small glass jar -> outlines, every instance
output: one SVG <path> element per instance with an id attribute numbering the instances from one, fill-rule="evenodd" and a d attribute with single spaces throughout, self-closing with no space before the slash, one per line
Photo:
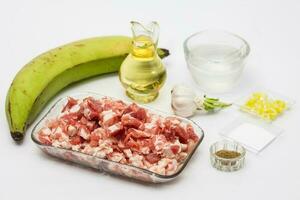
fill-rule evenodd
<path id="1" fill-rule="evenodd" d="M 244 163 L 246 151 L 244 147 L 237 143 L 232 141 L 227 140 L 223 140 L 215 143 L 210 147 L 210 158 L 212 166 L 218 170 L 227 172 L 236 171 L 244 167 Z M 238 153 L 239 155 L 233 158 L 229 158 L 221 157 L 216 154 L 216 153 L 221 150 L 230 151 Z"/>

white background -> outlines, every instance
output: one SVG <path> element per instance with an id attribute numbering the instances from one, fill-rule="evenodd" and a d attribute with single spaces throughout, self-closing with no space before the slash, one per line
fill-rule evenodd
<path id="1" fill-rule="evenodd" d="M 286 131 L 259 155 L 247 153 L 245 169 L 232 173 L 222 173 L 210 167 L 208 150 L 211 143 L 222 138 L 218 133 L 238 112 L 232 108 L 214 115 L 193 117 L 203 128 L 206 133 L 205 139 L 185 171 L 173 182 L 155 185 L 142 184 L 102 174 L 92 170 L 68 164 L 44 155 L 29 138 L 30 128 L 22 145 L 16 145 L 10 137 L 5 117 L 4 104 L 6 92 L 14 76 L 21 67 L 37 55 L 49 49 L 74 40 L 95 36 L 119 34 L 130 35 L 130 20 L 156 20 L 160 23 L 161 31 L 159 46 L 169 48 L 172 55 L 164 61 L 168 72 L 168 79 L 159 97 L 151 106 L 170 113 L 170 88 L 176 83 L 184 82 L 195 88 L 200 93 L 191 79 L 185 64 L 182 45 L 185 38 L 197 31 L 208 28 L 217 28 L 229 30 L 243 36 L 251 45 L 251 54 L 239 86 L 230 94 L 221 97 L 236 97 L 248 88 L 258 85 L 281 93 L 299 101 L 300 69 L 300 0 L 277 0 L 219 1 L 215 0 L 181 1 L 138 0 L 134 1 L 106 1 L 94 0 L 90 1 L 54 0 L 50 1 L 34 0 L 21 1 L 13 0 L 8 1 L 0 0 L 0 121 L 0 200 L 25 199 L 135 199 L 225 199 L 242 199 L 246 200 L 261 199 L 284 199 L 295 200 L 300 199 L 300 155 L 299 108 L 298 103 L 280 119 L 276 123 Z M 92 79 L 65 90 L 59 96 L 86 90 L 97 92 L 127 100 L 115 74 Z"/>

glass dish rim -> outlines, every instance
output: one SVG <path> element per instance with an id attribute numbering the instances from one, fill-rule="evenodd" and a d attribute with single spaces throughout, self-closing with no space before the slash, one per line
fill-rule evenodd
<path id="1" fill-rule="evenodd" d="M 42 143 L 35 137 L 37 130 L 38 127 L 47 117 L 58 104 L 61 103 L 69 97 L 74 97 L 82 95 L 93 95 L 101 97 L 107 97 L 111 98 L 115 100 L 121 100 L 127 104 L 130 103 L 134 103 L 128 101 L 117 98 L 107 95 L 103 95 L 99 93 L 91 92 L 80 92 L 82 93 L 71 94 L 60 98 L 56 100 L 46 113 L 37 121 L 33 128 L 31 132 L 31 138 L 34 143 L 42 147 L 49 147 L 57 149 L 62 150 L 73 152 L 78 154 L 81 155 L 93 157 L 105 162 L 111 162 L 120 165 L 132 168 L 138 170 L 140 170 L 149 175 L 153 175 L 159 178 L 164 179 L 171 179 L 177 177 L 185 168 L 203 140 L 204 136 L 204 130 L 196 123 L 193 120 L 174 115 L 171 115 L 153 108 L 143 105 L 138 104 L 138 106 L 145 108 L 149 110 L 158 114 L 161 114 L 170 117 L 175 117 L 180 119 L 184 121 L 188 121 L 194 125 L 201 133 L 197 134 L 199 136 L 199 140 L 196 144 L 193 149 L 189 154 L 188 156 L 182 164 L 179 170 L 176 171 L 176 173 L 169 175 L 162 175 L 152 171 L 142 168 L 113 161 L 105 159 L 92 155 L 87 154 L 77 151 L 60 147 L 55 147 L 51 145 L 47 145 Z"/>
<path id="2" fill-rule="evenodd" d="M 215 142 L 212 144 L 211 145 L 209 151 L 210 151 L 210 155 L 213 157 L 215 157 L 220 160 L 227 161 L 236 161 L 244 158 L 246 154 L 246 150 L 245 147 L 244 147 L 239 143 L 235 141 L 233 141 L 226 139 L 228 140 L 222 140 Z M 223 142 L 228 142 L 234 144 L 235 144 L 241 148 L 242 150 L 242 151 L 238 157 L 234 158 L 224 158 L 219 156 L 212 152 L 212 148 L 218 144 L 219 143 L 225 143 Z"/>
<path id="3" fill-rule="evenodd" d="M 188 44 L 189 40 L 196 36 L 201 35 L 207 32 L 215 32 L 224 33 L 234 37 L 241 41 L 243 43 L 243 47 L 247 48 L 246 49 L 246 52 L 239 58 L 232 59 L 229 63 L 236 61 L 238 59 L 245 59 L 250 53 L 251 49 L 249 44 L 245 39 L 238 35 L 229 31 L 224 30 L 220 29 L 204 29 L 206 30 L 199 31 L 194 33 L 185 39 L 183 44 L 185 56 L 191 52 L 190 47 L 189 49 Z M 209 60 L 205 58 L 203 58 L 205 57 L 200 57 L 200 59 L 205 60 Z M 240 51 L 241 49 L 241 48 L 237 50 Z"/>

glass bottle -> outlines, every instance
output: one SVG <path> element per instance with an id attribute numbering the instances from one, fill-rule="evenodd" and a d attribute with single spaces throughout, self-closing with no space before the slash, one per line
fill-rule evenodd
<path id="1" fill-rule="evenodd" d="M 123 86 L 126 90 L 126 94 L 132 99 L 139 102 L 146 103 L 153 101 L 158 95 L 160 89 L 163 85 L 165 81 L 166 77 L 166 71 L 157 53 L 157 44 L 159 36 L 159 26 L 157 22 L 151 22 L 148 26 L 144 26 L 137 22 L 131 22 L 132 25 L 131 30 L 132 28 L 133 39 L 131 51 L 130 53 L 123 62 L 120 68 L 119 74 L 119 78 Z"/>

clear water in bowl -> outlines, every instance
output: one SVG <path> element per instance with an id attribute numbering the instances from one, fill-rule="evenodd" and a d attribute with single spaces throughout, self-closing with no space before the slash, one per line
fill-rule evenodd
<path id="1" fill-rule="evenodd" d="M 200 85 L 203 90 L 210 92 L 225 92 L 232 88 L 237 82 L 242 72 L 244 65 L 244 59 L 241 59 L 242 53 L 239 49 L 233 46 L 226 44 L 199 44 L 190 49 L 190 53 L 187 59 L 188 66 L 195 81 Z"/>

